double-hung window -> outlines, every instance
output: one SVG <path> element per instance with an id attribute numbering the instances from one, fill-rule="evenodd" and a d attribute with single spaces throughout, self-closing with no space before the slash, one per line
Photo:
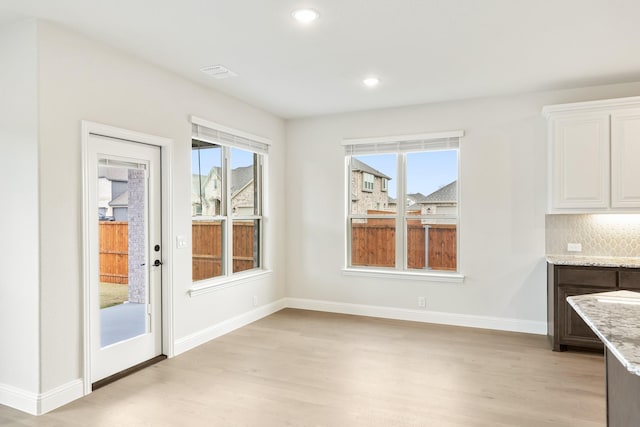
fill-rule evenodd
<path id="1" fill-rule="evenodd" d="M 264 166 L 268 151 L 268 141 L 261 138 L 192 117 L 192 152 L 191 203 L 192 225 L 192 277 L 194 282 L 217 278 L 221 280 L 239 273 L 263 268 L 263 196 Z"/>
<path id="2" fill-rule="evenodd" d="M 459 272 L 458 254 L 459 240 L 459 203 L 460 183 L 458 178 L 459 162 L 459 141 L 463 131 L 405 136 L 387 138 L 351 139 L 342 142 L 345 147 L 347 190 L 346 264 L 348 271 L 374 271 L 447 276 Z M 367 181 L 381 183 L 378 185 L 364 185 Z"/>

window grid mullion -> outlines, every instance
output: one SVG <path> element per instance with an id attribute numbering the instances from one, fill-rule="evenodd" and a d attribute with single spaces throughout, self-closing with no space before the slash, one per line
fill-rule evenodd
<path id="1" fill-rule="evenodd" d="M 398 175 L 397 191 L 396 228 L 396 270 L 406 270 L 407 268 L 406 256 L 405 255 L 406 251 L 404 225 L 404 219 L 406 211 L 406 192 L 405 155 L 401 153 L 397 153 L 397 177 Z"/>
<path id="2" fill-rule="evenodd" d="M 230 199 L 231 195 L 231 170 L 230 147 L 226 146 L 223 146 L 224 160 L 223 158 L 224 192 L 224 214 L 226 218 L 226 227 L 223 245 L 225 249 L 224 257 L 225 269 L 225 276 L 230 277 L 233 273 L 233 219 L 231 216 L 231 203 Z"/>
<path id="3" fill-rule="evenodd" d="M 346 263 L 345 263 L 348 267 L 352 267 L 352 228 L 351 224 L 352 206 L 352 156 L 348 155 L 345 163 L 346 175 L 346 181 L 345 185 L 346 189 L 345 214 L 346 222 L 345 220 L 346 246 L 346 251 L 345 255 Z"/>

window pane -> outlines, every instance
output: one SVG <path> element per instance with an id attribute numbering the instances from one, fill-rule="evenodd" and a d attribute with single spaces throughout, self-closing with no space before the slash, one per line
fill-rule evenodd
<path id="1" fill-rule="evenodd" d="M 396 222 L 395 218 L 381 218 L 377 219 L 370 218 L 366 219 L 351 219 L 351 266 L 395 267 L 395 256 Z"/>
<path id="2" fill-rule="evenodd" d="M 431 223 L 431 221 L 424 219 L 412 219 L 408 217 L 406 222 L 407 242 L 407 265 L 409 269 L 421 269 L 457 271 L 457 225 L 455 219 L 440 219 Z"/>
<path id="3" fill-rule="evenodd" d="M 191 196 L 192 212 L 192 216 L 216 216 L 221 215 L 222 210 L 222 191 L 223 187 L 222 156 L 222 147 L 218 145 L 192 140 L 192 191 Z"/>
<path id="4" fill-rule="evenodd" d="M 260 267 L 260 258 L 259 254 L 260 242 L 259 238 L 260 234 L 260 220 L 233 220 L 233 272 L 235 273 Z"/>
<path id="5" fill-rule="evenodd" d="M 225 237 L 225 220 L 192 220 L 192 280 L 195 281 L 216 277 L 224 274 L 223 242 Z"/>
<path id="6" fill-rule="evenodd" d="M 407 194 L 404 195 L 407 208 L 406 217 L 407 267 L 411 269 L 457 270 L 457 223 L 458 205 L 457 176 L 457 150 L 408 153 L 406 159 Z"/>
<path id="7" fill-rule="evenodd" d="M 406 183 L 407 193 L 404 197 L 408 212 L 415 212 L 423 215 L 430 214 L 440 214 L 457 215 L 457 205 L 458 201 L 457 188 L 458 171 L 457 150 L 445 150 L 426 152 L 410 153 L 406 154 Z"/>
<path id="8" fill-rule="evenodd" d="M 395 182 L 397 165 L 395 153 L 378 155 L 355 156 L 351 157 L 351 210 L 352 214 L 396 214 Z"/>
<path id="9" fill-rule="evenodd" d="M 258 154 L 235 148 L 231 148 L 231 203 L 232 215 L 259 215 L 259 205 L 258 201 L 259 193 L 259 184 L 256 185 L 257 167 Z"/>

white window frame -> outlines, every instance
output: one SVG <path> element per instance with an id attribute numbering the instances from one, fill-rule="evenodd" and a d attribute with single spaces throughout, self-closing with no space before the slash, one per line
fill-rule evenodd
<path id="1" fill-rule="evenodd" d="M 189 290 L 189 295 L 194 296 L 240 284 L 272 272 L 265 265 L 264 239 L 265 233 L 266 182 L 268 158 L 268 150 L 271 143 L 268 139 L 221 125 L 207 120 L 192 116 L 192 138 L 204 142 L 218 145 L 222 147 L 221 198 L 221 214 L 217 216 L 207 216 L 206 219 L 223 221 L 224 225 L 223 249 L 223 274 L 221 275 L 193 282 Z M 249 215 L 237 215 L 232 212 L 231 193 L 231 152 L 233 148 L 249 151 L 257 154 L 256 174 L 254 178 L 254 188 L 258 193 L 255 214 Z M 240 220 L 257 220 L 259 225 L 258 238 L 258 267 L 235 273 L 233 271 L 233 222 Z"/>
<path id="2" fill-rule="evenodd" d="M 456 263 L 457 271 L 408 269 L 407 239 L 406 234 L 407 208 L 404 203 L 396 203 L 396 215 L 381 215 L 353 214 L 351 202 L 351 157 L 359 155 L 384 154 L 395 154 L 397 158 L 397 180 L 396 185 L 397 201 L 403 200 L 406 195 L 406 154 L 413 152 L 423 152 L 455 149 L 458 153 L 458 188 L 460 188 L 460 140 L 464 135 L 464 131 L 451 131 L 447 132 L 388 137 L 347 139 L 343 140 L 342 144 L 345 148 L 345 193 L 346 197 L 345 214 L 345 266 L 342 271 L 346 275 L 351 275 L 377 277 L 387 277 L 392 276 L 400 278 L 419 279 L 460 283 L 464 282 L 460 250 L 460 204 L 460 191 L 458 191 L 458 208 L 455 216 L 457 231 L 456 236 L 457 240 L 456 245 L 457 254 Z M 383 267 L 355 266 L 351 265 L 351 220 L 367 218 L 394 218 L 396 222 L 396 252 L 395 267 Z M 439 216 L 431 213 L 430 215 L 411 216 L 411 219 L 433 219 Z M 445 215 L 447 220 L 453 216 Z"/>
<path id="3" fill-rule="evenodd" d="M 381 191 L 386 192 L 388 191 L 388 182 L 387 178 L 382 177 L 381 180 Z"/>

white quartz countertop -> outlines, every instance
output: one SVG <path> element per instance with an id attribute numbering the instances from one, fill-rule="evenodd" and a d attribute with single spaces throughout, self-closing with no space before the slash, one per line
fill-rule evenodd
<path id="1" fill-rule="evenodd" d="M 640 376 L 640 293 L 629 291 L 615 291 L 611 292 L 598 293 L 567 297 L 567 301 L 601 340 L 604 344 L 626 369 L 632 373 Z"/>
<path id="2" fill-rule="evenodd" d="M 612 257 L 590 256 L 566 255 L 546 255 L 547 262 L 557 265 L 593 266 L 606 267 L 615 267 L 640 268 L 640 258 L 636 257 Z"/>

